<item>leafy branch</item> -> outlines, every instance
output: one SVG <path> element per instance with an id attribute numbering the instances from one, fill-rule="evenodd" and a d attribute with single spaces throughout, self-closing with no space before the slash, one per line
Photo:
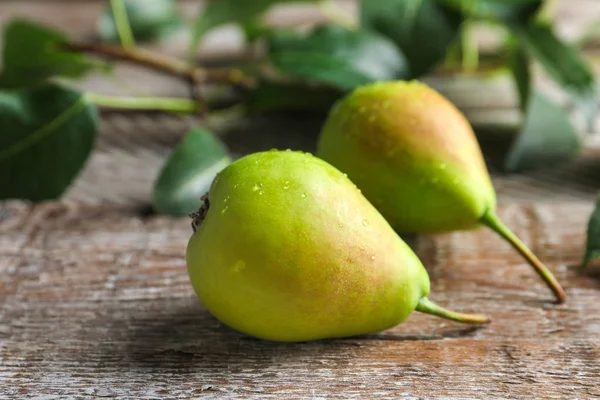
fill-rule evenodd
<path id="1" fill-rule="evenodd" d="M 71 41 L 60 44 L 64 49 L 72 52 L 93 54 L 115 60 L 124 61 L 145 67 L 177 77 L 184 78 L 195 84 L 215 83 L 216 84 L 229 84 L 250 89 L 255 83 L 255 78 L 247 75 L 239 69 L 205 69 L 182 60 L 139 48 L 133 48 L 129 49 L 100 43 L 87 43 L 74 41 Z"/>

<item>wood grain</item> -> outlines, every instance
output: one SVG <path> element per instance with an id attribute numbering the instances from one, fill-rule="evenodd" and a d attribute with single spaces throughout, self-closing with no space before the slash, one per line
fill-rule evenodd
<path id="1" fill-rule="evenodd" d="M 73 203 L 51 203 L 33 207 L 17 202 L 0 205 L 0 398 L 34 397 L 205 398 L 590 398 L 600 397 L 600 278 L 582 274 L 577 265 L 582 257 L 585 222 L 592 208 L 579 202 L 550 205 L 512 205 L 501 208 L 500 214 L 556 274 L 568 292 L 568 302 L 560 307 L 551 303 L 552 295 L 510 247 L 489 231 L 482 230 L 413 238 L 409 241 L 426 264 L 432 279 L 432 299 L 455 310 L 486 312 L 495 322 L 480 330 L 422 315 L 412 315 L 406 322 L 385 332 L 348 339 L 296 344 L 278 344 L 253 339 L 226 328 L 208 314 L 195 297 L 188 280 L 183 255 L 191 230 L 187 218 L 141 217 L 119 207 L 83 206 Z"/>

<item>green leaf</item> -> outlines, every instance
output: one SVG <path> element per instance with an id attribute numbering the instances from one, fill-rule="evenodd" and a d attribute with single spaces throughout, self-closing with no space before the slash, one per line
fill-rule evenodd
<path id="1" fill-rule="evenodd" d="M 516 87 L 519 95 L 521 110 L 525 113 L 529 100 L 532 80 L 531 75 L 529 57 L 523 49 L 513 37 L 508 44 L 508 54 L 507 63 L 515 80 Z"/>
<path id="2" fill-rule="evenodd" d="M 587 235 L 587 244 L 584 259 L 582 263 L 584 267 L 596 259 L 600 258 L 600 199 L 598 199 L 596 203 L 596 207 L 592 214 L 588 224 Z"/>
<path id="3" fill-rule="evenodd" d="M 549 26 L 537 24 L 528 24 L 526 25 L 512 25 L 512 28 L 520 42 L 527 52 L 539 62 L 553 79 L 572 95 L 584 112 L 588 120 L 593 119 L 597 111 L 597 97 L 593 73 L 576 49 L 566 44 L 557 37 Z"/>
<path id="4" fill-rule="evenodd" d="M 60 44 L 67 40 L 66 36 L 56 30 L 23 20 L 14 20 L 5 27 L 4 34 L 3 69 L 0 75 L 0 88 L 17 88 L 37 84 L 49 78 L 58 76 L 74 78 L 79 78 L 92 69 L 96 64 L 90 59 L 83 55 L 61 50 Z"/>
<path id="5" fill-rule="evenodd" d="M 460 12 L 467 17 L 476 19 L 491 20 L 507 22 L 525 22 L 533 18 L 540 10 L 543 4 L 543 0 L 437 0 L 438 2 L 454 9 Z"/>
<path id="6" fill-rule="evenodd" d="M 405 59 L 392 42 L 380 35 L 364 30 L 350 30 L 333 25 L 318 28 L 306 35 L 280 35 L 271 37 L 268 43 L 270 61 L 279 71 L 285 74 L 332 85 L 338 88 L 348 90 L 373 81 L 388 80 L 399 78 L 407 78 L 409 75 Z"/>
<path id="7" fill-rule="evenodd" d="M 459 35 L 459 28 L 463 18 L 460 13 L 433 0 L 362 0 L 361 5 L 361 21 L 364 27 L 372 29 L 388 37 L 398 45 L 408 60 L 412 77 L 418 77 L 426 73 L 443 60 L 450 45 Z"/>
<path id="8" fill-rule="evenodd" d="M 551 101 L 539 93 L 533 92 L 529 99 L 524 125 L 520 134 L 516 139 L 510 151 L 506 161 L 506 169 L 511 172 L 517 172 L 535 169 L 565 161 L 577 154 L 580 148 L 580 142 L 575 129 L 569 119 L 567 112 L 559 105 Z"/>
<path id="9" fill-rule="evenodd" d="M 98 128 L 98 119 L 96 107 L 90 104 L 82 93 L 53 84 L 44 84 L 33 88 L 10 91 L 0 91 L 0 169 L 0 199 L 17 198 L 38 201 L 57 198 L 67 189 L 86 162 L 94 143 Z"/>
<path id="10" fill-rule="evenodd" d="M 263 113 L 273 111 L 328 111 L 333 105 L 345 92 L 330 87 L 292 83 L 278 83 L 264 82 L 255 89 L 249 92 L 246 97 L 246 107 L 249 113 Z"/>
<path id="11" fill-rule="evenodd" d="M 580 142 L 576 131 L 570 122 L 568 114 L 563 108 L 547 99 L 539 93 L 531 93 L 530 57 L 514 36 L 509 40 L 508 47 L 509 52 L 507 62 L 515 79 L 516 86 L 519 94 L 521 109 L 525 117 L 525 122 L 507 157 L 505 166 L 507 170 L 512 172 L 529 170 L 551 165 L 557 162 L 566 161 L 579 152 Z"/>
<path id="12" fill-rule="evenodd" d="M 135 40 L 141 42 L 147 42 L 163 38 L 174 32 L 183 25 L 182 19 L 177 8 L 176 2 L 172 0 L 124 0 L 124 2 L 131 29 Z M 119 36 L 110 5 L 109 4 L 100 16 L 98 22 L 98 35 L 104 40 L 112 42 L 119 42 Z"/>
<path id="13" fill-rule="evenodd" d="M 153 207 L 157 212 L 172 215 L 185 215 L 197 210 L 201 204 L 200 197 L 207 192 L 216 174 L 232 162 L 224 144 L 209 131 L 200 128 L 196 128 L 191 130 L 170 156 L 163 168 L 153 190 Z"/>
<path id="14" fill-rule="evenodd" d="M 197 16 L 193 25 L 192 39 L 190 47 L 190 53 L 193 53 L 197 48 L 203 35 L 212 29 L 218 26 L 229 23 L 238 23 L 245 24 L 250 22 L 264 12 L 271 6 L 278 3 L 287 3 L 294 2 L 294 0 L 246 0 L 242 1 L 236 0 L 219 0 L 208 2 Z M 295 0 L 298 2 L 315 2 L 320 0 Z"/>
<path id="15" fill-rule="evenodd" d="M 241 24 L 241 28 L 244 34 L 245 39 L 248 43 L 252 43 L 263 37 L 269 37 L 276 28 L 267 25 L 258 20 L 254 19 Z"/>

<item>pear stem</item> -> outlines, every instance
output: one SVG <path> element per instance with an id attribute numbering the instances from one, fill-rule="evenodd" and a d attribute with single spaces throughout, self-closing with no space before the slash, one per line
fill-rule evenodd
<path id="1" fill-rule="evenodd" d="M 420 298 L 420 300 L 416 308 L 416 310 L 420 312 L 437 316 L 446 319 L 469 324 L 486 324 L 491 322 L 491 319 L 483 315 L 475 314 L 470 314 L 455 312 L 444 308 L 431 301 L 426 297 Z"/>
<path id="2" fill-rule="evenodd" d="M 566 299 L 566 294 L 552 273 L 522 241 L 506 226 L 492 210 L 488 210 L 481 219 L 481 222 L 496 232 L 510 243 L 512 247 L 524 257 L 535 270 L 553 292 L 555 294 L 558 303 L 564 303 Z"/>

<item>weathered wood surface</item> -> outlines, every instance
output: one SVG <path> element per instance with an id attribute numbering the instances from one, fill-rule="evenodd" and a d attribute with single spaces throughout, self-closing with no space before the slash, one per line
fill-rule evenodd
<path id="1" fill-rule="evenodd" d="M 298 344 L 277 344 L 248 338 L 221 325 L 199 304 L 188 281 L 182 254 L 191 232 L 188 219 L 144 218 L 114 207 L 82 207 L 75 204 L 49 204 L 31 208 L 21 203 L 6 203 L 0 209 L 0 398 L 49 397 L 187 398 L 197 396 L 209 398 L 434 398 L 594 398 L 600 395 L 600 278 L 582 275 L 578 269 L 583 249 L 583 236 L 590 205 L 578 203 L 503 207 L 499 213 L 551 268 L 565 287 L 569 297 L 566 305 L 553 306 L 551 294 L 509 246 L 487 230 L 422 237 L 411 242 L 432 275 L 432 299 L 458 310 L 487 312 L 495 322 L 480 330 L 422 315 L 413 315 L 403 324 L 382 333 L 347 339 Z"/>
<path id="2" fill-rule="evenodd" d="M 187 130 L 199 121 L 193 118 L 178 118 L 166 115 L 126 114 L 111 113 L 104 116 L 97 147 L 85 169 L 68 194 L 68 199 L 93 204 L 117 204 L 140 209 L 148 208 L 152 186 L 164 161 Z M 578 200 L 591 202 L 600 190 L 600 144 L 592 143 L 576 161 L 553 168 L 516 175 L 494 174 L 494 184 L 498 193 L 499 202 L 530 201 L 558 202 Z M 316 140 L 322 123 L 322 117 L 305 115 L 269 115 L 226 124 L 218 129 L 222 138 L 236 155 L 276 148 L 290 148 L 314 152 Z M 492 153 L 498 145 L 497 141 L 484 139 L 484 149 Z M 491 161 L 490 168 L 498 170 Z"/>
<path id="3" fill-rule="evenodd" d="M 276 344 L 254 340 L 223 327 L 198 303 L 189 284 L 182 255 L 191 232 L 187 218 L 142 217 L 128 209 L 112 206 L 82 206 L 78 203 L 50 204 L 32 208 L 16 201 L 0 207 L 0 398 L 192 398 L 597 398 L 600 394 L 600 276 L 582 276 L 577 266 L 582 256 L 586 221 L 591 209 L 590 203 L 570 202 L 532 206 L 514 204 L 502 208 L 500 214 L 550 267 L 567 289 L 569 300 L 564 306 L 552 306 L 549 292 L 516 254 L 493 234 L 484 230 L 425 237 L 411 241 L 432 276 L 433 299 L 456 310 L 485 312 L 495 319 L 493 325 L 477 330 L 422 315 L 413 315 L 404 324 L 382 333 L 350 339 L 301 344 Z"/>

